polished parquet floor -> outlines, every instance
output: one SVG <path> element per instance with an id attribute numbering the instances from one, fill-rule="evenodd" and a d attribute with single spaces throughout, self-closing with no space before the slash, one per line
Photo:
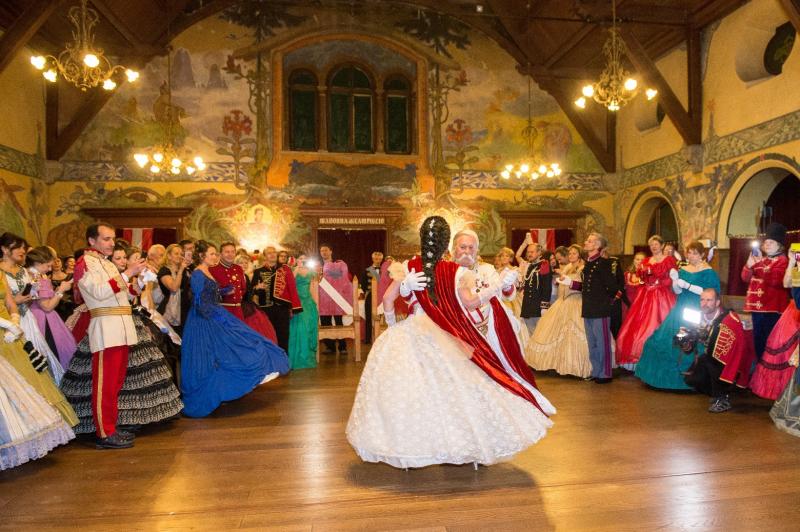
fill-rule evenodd
<path id="1" fill-rule="evenodd" d="M 707 397 L 651 391 L 628 374 L 605 386 L 541 374 L 539 385 L 559 410 L 548 437 L 510 462 L 473 471 L 472 466 L 437 466 L 405 472 L 383 465 L 361 463 L 347 443 L 343 433 L 362 366 L 354 362 L 328 357 L 318 369 L 300 371 L 266 385 L 241 400 L 225 405 L 207 419 L 181 419 L 166 426 L 144 429 L 132 450 L 96 452 L 86 439 L 61 448 L 40 460 L 0 474 L 0 530 L 43 530 L 62 527 L 77 530 L 422 530 L 427 531 L 498 530 L 800 530 L 800 439 L 775 430 L 767 414 L 770 403 L 748 396 L 737 398 L 734 411 L 721 415 L 707 414 Z"/>

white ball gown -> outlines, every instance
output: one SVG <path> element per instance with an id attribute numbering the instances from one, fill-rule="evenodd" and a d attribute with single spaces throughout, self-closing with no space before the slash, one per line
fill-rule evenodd
<path id="1" fill-rule="evenodd" d="M 375 341 L 362 374 L 346 431 L 348 440 L 361 459 L 368 462 L 383 462 L 398 468 L 416 468 L 445 463 L 454 464 L 477 463 L 488 465 L 509 459 L 544 436 L 553 422 L 530 402 L 502 387 L 470 360 L 471 348 L 439 327 L 417 305 L 413 305 L 414 313 L 385 332 Z M 537 401 L 545 412 L 554 413 L 554 409 L 538 390 L 532 389 Z"/>

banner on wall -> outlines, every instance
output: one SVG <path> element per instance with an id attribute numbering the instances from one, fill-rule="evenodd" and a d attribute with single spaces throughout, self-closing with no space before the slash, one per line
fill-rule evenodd
<path id="1" fill-rule="evenodd" d="M 553 228 L 533 228 L 529 229 L 533 242 L 538 242 L 545 250 L 554 250 L 556 247 L 556 230 Z"/>
<path id="2" fill-rule="evenodd" d="M 153 242 L 153 228 L 124 228 L 122 231 L 122 237 L 133 245 L 143 250 L 146 250 L 150 248 Z"/>

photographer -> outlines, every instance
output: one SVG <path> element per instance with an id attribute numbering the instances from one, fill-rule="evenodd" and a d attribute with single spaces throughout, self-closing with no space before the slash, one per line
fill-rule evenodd
<path id="1" fill-rule="evenodd" d="M 705 348 L 704 353 L 697 358 L 684 378 L 687 384 L 702 393 L 710 395 L 712 399 L 708 412 L 721 413 L 732 409 L 729 395 L 734 383 L 741 388 L 746 388 L 749 378 L 749 373 L 754 357 L 751 334 L 743 328 L 741 319 L 734 311 L 721 308 L 720 294 L 715 288 L 706 288 L 700 295 L 701 321 L 694 330 L 683 329 L 684 337 L 680 342 L 684 352 L 689 353 L 694 351 L 696 342 L 702 342 Z"/>
<path id="2" fill-rule="evenodd" d="M 760 361 L 768 338 L 777 321 L 789 302 L 789 294 L 782 281 L 788 266 L 788 257 L 783 253 L 787 227 L 777 223 L 772 223 L 767 226 L 763 243 L 763 256 L 757 240 L 753 242 L 754 247 L 741 273 L 742 280 L 749 283 L 745 302 L 744 311 L 752 313 L 754 344 L 756 356 Z"/>

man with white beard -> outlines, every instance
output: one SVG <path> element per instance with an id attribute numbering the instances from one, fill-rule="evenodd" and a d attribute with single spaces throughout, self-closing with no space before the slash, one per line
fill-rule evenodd
<path id="1" fill-rule="evenodd" d="M 496 269 L 490 264 L 478 262 L 479 238 L 475 232 L 467 228 L 456 233 L 453 239 L 452 260 L 467 270 L 460 270 L 457 276 L 458 286 L 469 287 L 473 293 L 478 294 L 482 291 L 494 287 L 500 286 L 498 297 L 502 300 L 510 301 L 516 297 L 516 284 L 519 273 L 515 270 L 510 270 L 501 278 Z M 488 302 L 475 310 L 465 311 L 476 328 L 487 339 L 496 353 L 501 351 L 500 344 L 493 326 L 492 313 L 492 307 Z M 519 322 L 504 304 L 503 308 L 508 314 L 518 340 Z"/>

